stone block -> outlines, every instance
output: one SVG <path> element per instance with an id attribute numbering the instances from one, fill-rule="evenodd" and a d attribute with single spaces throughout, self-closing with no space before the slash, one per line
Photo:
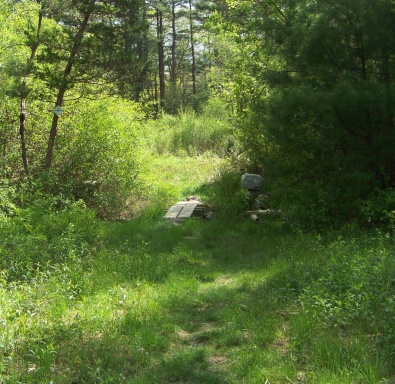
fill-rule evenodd
<path id="1" fill-rule="evenodd" d="M 255 174 L 253 174 L 245 173 L 242 177 L 242 187 L 245 189 L 252 191 L 259 191 L 262 189 L 263 183 L 263 177 L 259 175 Z"/>

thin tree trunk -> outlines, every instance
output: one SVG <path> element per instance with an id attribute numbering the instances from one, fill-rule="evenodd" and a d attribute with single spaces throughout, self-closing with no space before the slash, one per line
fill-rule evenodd
<path id="1" fill-rule="evenodd" d="M 27 153 L 26 138 L 25 133 L 26 109 L 25 98 L 21 99 L 20 108 L 21 112 L 19 117 L 20 119 L 20 130 L 19 130 L 21 141 L 21 152 L 23 165 L 25 172 L 26 176 L 29 177 L 30 173 L 28 160 Z"/>
<path id="2" fill-rule="evenodd" d="M 74 42 L 74 44 L 70 52 L 69 58 L 64 71 L 63 76 L 62 82 L 59 89 L 56 102 L 55 107 L 59 107 L 62 106 L 64 100 L 64 96 L 67 90 L 67 81 L 70 76 L 76 55 L 82 42 L 83 36 L 86 29 L 91 15 L 94 9 L 94 6 L 97 0 L 91 0 L 87 9 L 85 13 L 85 16 L 76 36 Z M 55 113 L 54 113 L 48 142 L 46 158 L 45 159 L 45 169 L 50 169 L 52 164 L 53 154 L 56 136 L 57 136 L 57 131 L 59 116 Z"/>
<path id="3" fill-rule="evenodd" d="M 7 173 L 6 158 L 7 160 L 7 147 L 8 141 L 7 143 L 7 138 L 8 137 L 4 136 L 3 141 L 3 149 L 2 153 L 3 159 L 3 176 L 6 177 L 8 176 Z"/>
<path id="4" fill-rule="evenodd" d="M 154 76 L 154 82 L 153 95 L 155 102 L 155 118 L 157 118 L 159 111 L 159 107 L 158 90 L 158 81 L 157 79 L 158 75 L 155 71 Z"/>
<path id="5" fill-rule="evenodd" d="M 142 63 L 148 63 L 149 50 L 148 41 L 148 36 L 145 30 L 144 32 L 141 31 L 139 35 L 137 47 L 138 56 Z M 143 79 L 146 75 L 148 68 L 147 64 L 144 64 L 144 68 L 140 74 L 135 86 L 135 91 L 134 100 L 139 103 L 143 90 L 147 90 L 149 94 L 149 89 L 144 85 L 145 81 Z M 147 13 L 146 11 L 147 5 L 145 0 L 143 0 L 142 9 L 142 19 L 144 23 L 147 21 Z"/>
<path id="6" fill-rule="evenodd" d="M 160 107 L 164 109 L 165 99 L 165 73 L 164 56 L 163 33 L 163 14 L 161 10 L 157 9 L 157 28 L 158 62 L 159 84 L 159 89 Z"/>
<path id="7" fill-rule="evenodd" d="M 192 92 L 195 97 L 196 95 L 196 60 L 195 55 L 194 38 L 193 23 L 192 4 L 192 0 L 189 0 L 189 8 L 190 14 L 189 12 L 190 24 L 190 35 L 191 45 L 192 65 L 192 69 L 191 67 L 192 75 Z M 196 110 L 196 103 L 194 99 L 194 106 Z"/>
<path id="8" fill-rule="evenodd" d="M 171 14 L 172 12 L 172 47 L 171 51 L 172 55 L 171 81 L 172 85 L 172 99 L 171 103 L 172 107 L 172 112 L 176 114 L 176 89 L 177 83 L 176 85 L 177 66 L 176 51 L 177 41 L 176 22 L 175 5 L 175 1 L 172 1 Z"/>
<path id="9" fill-rule="evenodd" d="M 40 8 L 38 16 L 38 20 L 36 36 L 36 40 L 31 48 L 31 52 L 25 73 L 22 82 L 20 101 L 20 114 L 19 118 L 20 122 L 20 127 L 19 131 L 21 140 L 21 152 L 22 160 L 26 176 L 30 175 L 29 163 L 28 161 L 26 139 L 25 133 L 26 129 L 26 101 L 28 90 L 28 82 L 29 78 L 35 58 L 38 47 L 39 47 L 43 16 Z"/>

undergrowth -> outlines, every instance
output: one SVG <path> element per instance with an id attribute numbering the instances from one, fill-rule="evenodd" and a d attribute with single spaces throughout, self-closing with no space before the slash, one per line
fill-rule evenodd
<path id="1" fill-rule="evenodd" d="M 188 156 L 197 156 L 209 153 L 222 157 L 226 156 L 235 151 L 238 145 L 237 140 L 234 134 L 229 112 L 225 104 L 218 99 L 211 99 L 200 114 L 197 114 L 193 111 L 189 110 L 181 112 L 178 116 L 165 115 L 159 120 L 149 120 L 144 127 L 144 137 L 147 146 L 153 155 L 167 155 L 171 154 L 183 157 Z"/>
<path id="2" fill-rule="evenodd" d="M 217 206 L 217 214 L 212 221 L 191 220 L 179 226 L 162 220 L 158 211 L 128 222 L 101 222 L 80 202 L 37 196 L 33 204 L 2 215 L 0 221 L 1 266 L 0 289 L 0 382 L 7 383 L 233 383 L 388 383 L 394 368 L 395 259 L 391 239 L 378 231 L 318 236 L 303 233 L 278 219 L 256 223 L 240 215 L 246 197 L 239 193 L 235 177 L 218 175 L 196 190 L 204 199 Z M 225 202 L 230 200 L 241 207 L 232 213 Z"/>
<path id="3" fill-rule="evenodd" d="M 176 118 L 167 118 L 146 129 L 147 137 L 153 135 L 159 124 L 171 122 L 163 133 L 164 148 L 147 143 L 141 161 L 144 172 L 137 177 L 134 184 L 141 193 L 130 197 L 129 206 L 133 206 L 134 220 L 102 221 L 84 202 L 62 194 L 50 195 L 37 188 L 19 190 L 14 186 L 2 183 L 0 196 L 0 383 L 145 383 L 220 383 L 309 383 L 390 384 L 395 370 L 395 263 L 392 214 L 387 215 L 393 195 L 389 192 L 364 207 L 364 215 L 374 218 L 378 215 L 386 225 L 379 230 L 372 225 L 361 229 L 354 225 L 335 231 L 330 229 L 324 234 L 306 233 L 286 216 L 253 221 L 243 213 L 249 205 L 248 195 L 240 187 L 240 176 L 228 161 L 219 155 L 225 153 L 229 132 L 226 124 L 206 128 L 201 142 L 193 128 L 189 133 L 192 115 Z M 191 194 L 206 202 L 213 214 L 212 220 L 192 219 L 181 224 L 165 221 L 163 217 L 166 208 Z M 210 134 L 216 130 L 220 131 L 221 147 L 215 151 L 210 146 Z M 217 116 L 206 111 L 201 121 L 211 124 Z M 191 135 L 190 141 L 172 140 L 180 133 Z"/>

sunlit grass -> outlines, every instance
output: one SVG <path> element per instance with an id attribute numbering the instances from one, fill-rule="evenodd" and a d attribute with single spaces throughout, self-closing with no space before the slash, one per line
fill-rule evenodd
<path id="1" fill-rule="evenodd" d="M 195 194 L 201 185 L 215 181 L 220 177 L 222 171 L 228 167 L 227 160 L 211 154 L 191 157 L 179 157 L 172 155 L 163 156 L 149 155 L 146 160 L 145 167 L 148 172 L 141 175 L 141 182 L 144 187 L 144 194 L 137 203 L 141 213 L 143 211 L 146 217 L 150 215 L 156 216 L 161 211 L 169 207 L 178 201 Z M 206 197 L 199 193 L 197 197 L 201 198 Z"/>
<path id="2" fill-rule="evenodd" d="M 394 334 L 391 318 L 395 314 L 393 245 L 380 233 L 355 233 L 355 240 L 332 234 L 322 237 L 302 233 L 280 219 L 255 223 L 242 215 L 247 198 L 240 187 L 240 176 L 232 172 L 226 161 L 211 154 L 190 157 L 148 155 L 146 166 L 150 171 L 141 178 L 147 195 L 140 199 L 135 219 L 122 222 L 101 222 L 79 204 L 58 212 L 45 200 L 13 219 L 4 218 L 1 222 L 0 249 L 3 269 L 0 280 L 0 383 L 128 383 L 145 384 L 168 383 L 260 383 L 321 383 L 389 383 L 394 365 Z M 209 204 L 215 214 L 212 220 L 193 219 L 177 225 L 162 219 L 168 206 L 192 194 L 196 195 Z"/>
<path id="3" fill-rule="evenodd" d="M 140 226 L 138 222 L 108 224 L 105 230 L 101 229 L 101 248 L 82 270 L 65 265 L 30 282 L 3 287 L 2 301 L 3 347 L 2 368 L 3 382 L 15 383 L 19 382 L 96 383 L 160 383 L 170 382 L 197 383 L 280 383 L 284 382 L 339 383 L 380 383 L 386 365 L 374 351 L 372 342 L 359 328 L 325 329 L 318 319 L 306 314 L 297 302 L 298 295 L 314 273 L 319 273 L 318 263 L 325 264 L 325 246 L 313 237 L 309 238 L 290 231 L 280 231 L 246 221 L 234 222 L 215 221 L 210 222 L 190 221 L 181 226 L 170 226 L 160 219 Z"/>

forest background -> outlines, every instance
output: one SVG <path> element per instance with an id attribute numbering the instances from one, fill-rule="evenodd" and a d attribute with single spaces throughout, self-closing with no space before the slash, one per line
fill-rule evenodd
<path id="1" fill-rule="evenodd" d="M 3 1 L 1 7 L 2 26 L 1 49 L 1 167 L 4 180 L 40 180 L 47 191 L 82 198 L 97 209 L 99 204 L 107 204 L 101 211 L 104 216 L 116 202 L 106 202 L 105 191 L 114 198 L 114 189 L 121 194 L 131 190 L 132 174 L 138 171 L 137 141 L 133 138 L 137 129 L 126 129 L 126 125 L 188 111 L 201 112 L 208 100 L 225 103 L 231 117 L 231 137 L 223 150 L 241 162 L 243 167 L 265 175 L 273 194 L 293 217 L 319 225 L 368 220 L 390 222 L 395 174 L 394 146 L 393 43 L 393 2 L 380 0 L 372 2 L 283 2 L 137 1 L 87 2 Z M 117 113 L 124 117 L 112 123 L 101 119 L 114 119 Z M 63 111 L 61 115 L 53 112 L 56 106 Z M 102 201 L 92 202 L 92 194 Z"/>
<path id="2" fill-rule="evenodd" d="M 2 328 L 0 373 L 6 382 L 48 382 L 53 375 L 61 382 L 122 382 L 136 375 L 144 382 L 238 382 L 247 375 L 243 363 L 233 369 L 230 361 L 239 356 L 249 342 L 260 353 L 269 345 L 266 369 L 259 366 L 259 353 L 251 350 L 244 363 L 254 361 L 249 382 L 390 382 L 394 367 L 395 273 L 393 238 L 395 223 L 395 96 L 394 92 L 395 6 L 392 0 L 293 1 L 121 0 L 109 1 L 87 0 L 0 0 L 0 215 L 1 323 Z M 127 332 L 137 332 L 144 340 L 130 354 L 139 354 L 135 368 L 108 369 L 131 357 L 122 349 L 129 341 L 117 338 L 121 352 L 110 362 L 112 332 L 123 327 L 109 322 L 98 325 L 84 306 L 87 298 L 107 289 L 112 276 L 119 289 L 146 295 L 153 286 L 171 285 L 167 300 L 175 292 L 176 271 L 180 292 L 187 287 L 203 312 L 230 297 L 248 308 L 261 307 L 264 312 L 244 314 L 249 325 L 221 321 L 223 314 L 201 320 L 218 328 L 190 330 L 190 336 L 183 338 L 170 319 L 153 326 L 162 335 L 169 333 L 169 340 L 157 339 L 135 319 L 152 315 L 159 308 L 147 307 L 134 319 L 114 309 Z M 214 209 L 216 219 L 204 228 L 191 222 L 184 229 L 158 224 L 164 209 L 185 196 L 197 193 Z M 244 171 L 264 175 L 265 206 L 283 214 L 261 226 L 241 219 L 250 202 L 239 183 Z M 206 348 L 192 349 L 185 356 L 197 365 L 189 372 L 181 371 L 186 359 L 170 352 L 175 331 L 182 343 L 200 344 L 194 336 L 213 341 L 221 356 Z M 68 368 L 63 359 L 72 349 L 58 347 L 68 336 L 75 345 L 94 343 L 94 353 L 84 361 L 77 353 Z M 223 271 L 233 276 L 234 292 L 203 296 L 195 284 L 223 284 Z M 173 242 L 199 237 L 191 254 Z M 270 330 L 262 325 L 261 334 L 254 334 L 257 319 L 269 316 Z M 270 296 L 269 307 L 262 308 L 257 283 Z M 70 317 L 76 315 L 77 334 L 60 335 L 64 325 L 73 334 Z M 233 273 L 248 266 L 251 280 Z M 158 256 L 161 261 L 155 269 L 147 257 Z M 151 359 L 140 355 L 141 348 L 156 356 Z M 207 249 L 217 258 L 212 270 Z M 223 341 L 229 331 L 241 338 Z M 315 348 L 310 341 L 320 336 L 323 341 Z M 159 365 L 158 371 L 151 378 L 148 372 Z M 212 367 L 219 363 L 221 375 Z M 286 355 L 287 367 L 279 362 Z M 49 300 L 39 309 L 46 294 Z M 126 256 L 134 261 L 127 267 Z M 268 239 L 278 248 L 268 247 Z M 92 340 L 99 334 L 97 346 Z"/>

